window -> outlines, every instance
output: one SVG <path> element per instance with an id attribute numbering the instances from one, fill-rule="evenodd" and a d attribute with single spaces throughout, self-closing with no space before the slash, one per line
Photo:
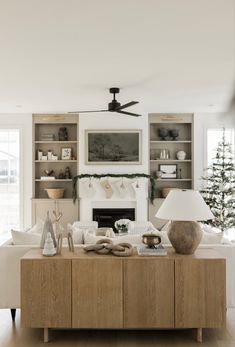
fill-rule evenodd
<path id="1" fill-rule="evenodd" d="M 20 155 L 20 129 L 0 129 L 0 235 L 8 232 L 12 229 L 19 229 L 20 225 L 20 167 L 19 163 Z"/>
<path id="2" fill-rule="evenodd" d="M 212 128 L 207 130 L 207 165 L 205 166 L 209 166 L 212 162 L 213 158 L 215 158 L 216 151 L 218 144 L 222 139 L 223 133 L 223 128 Z M 225 137 L 228 142 L 232 144 L 232 148 L 234 149 L 234 129 L 226 129 L 225 132 Z"/>

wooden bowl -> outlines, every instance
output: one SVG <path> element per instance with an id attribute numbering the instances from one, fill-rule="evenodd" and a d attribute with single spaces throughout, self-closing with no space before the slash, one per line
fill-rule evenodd
<path id="1" fill-rule="evenodd" d="M 49 198 L 52 199 L 59 199 L 63 198 L 64 193 L 65 189 L 63 188 L 46 188 L 45 190 L 47 193 Z"/>

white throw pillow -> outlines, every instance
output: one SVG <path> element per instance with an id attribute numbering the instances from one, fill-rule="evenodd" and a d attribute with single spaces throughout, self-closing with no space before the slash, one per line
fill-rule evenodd
<path id="1" fill-rule="evenodd" d="M 30 228 L 26 231 L 32 233 L 37 233 L 42 234 L 44 223 L 42 220 L 39 220 L 37 224 L 33 225 L 34 226 Z"/>
<path id="2" fill-rule="evenodd" d="M 41 234 L 39 233 L 34 233 L 21 231 L 11 230 L 11 233 L 14 246 L 15 245 L 40 245 L 41 238 Z"/>
<path id="3" fill-rule="evenodd" d="M 84 240 L 83 235 L 84 230 L 73 225 L 69 224 L 67 226 L 69 231 L 73 232 L 72 233 L 73 239 L 74 244 L 83 244 Z"/>
<path id="4" fill-rule="evenodd" d="M 148 232 L 158 232 L 158 231 L 153 225 L 151 222 L 142 221 L 136 222 L 138 221 L 131 221 L 128 226 L 128 232 L 132 234 L 137 234 L 141 233 L 142 234 Z"/>

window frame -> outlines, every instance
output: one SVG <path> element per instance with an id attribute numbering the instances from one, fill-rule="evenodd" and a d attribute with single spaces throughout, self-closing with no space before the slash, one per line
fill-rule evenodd
<path id="1" fill-rule="evenodd" d="M 0 124 L 0 131 L 3 130 L 18 130 L 19 132 L 19 147 L 20 145 L 19 152 L 19 207 L 20 205 L 19 211 L 20 215 L 19 217 L 19 221 L 20 225 L 19 226 L 21 230 L 23 229 L 24 221 L 24 203 L 23 194 L 24 188 L 23 171 L 24 167 L 23 150 L 23 126 L 18 124 L 3 124 L 5 125 Z"/>

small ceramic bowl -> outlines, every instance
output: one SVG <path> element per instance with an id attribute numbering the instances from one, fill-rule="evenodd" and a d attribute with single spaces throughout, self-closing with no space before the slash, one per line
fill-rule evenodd
<path id="1" fill-rule="evenodd" d="M 148 246 L 150 248 L 152 248 L 161 243 L 161 237 L 153 233 L 146 233 L 142 235 L 142 242 Z"/>

